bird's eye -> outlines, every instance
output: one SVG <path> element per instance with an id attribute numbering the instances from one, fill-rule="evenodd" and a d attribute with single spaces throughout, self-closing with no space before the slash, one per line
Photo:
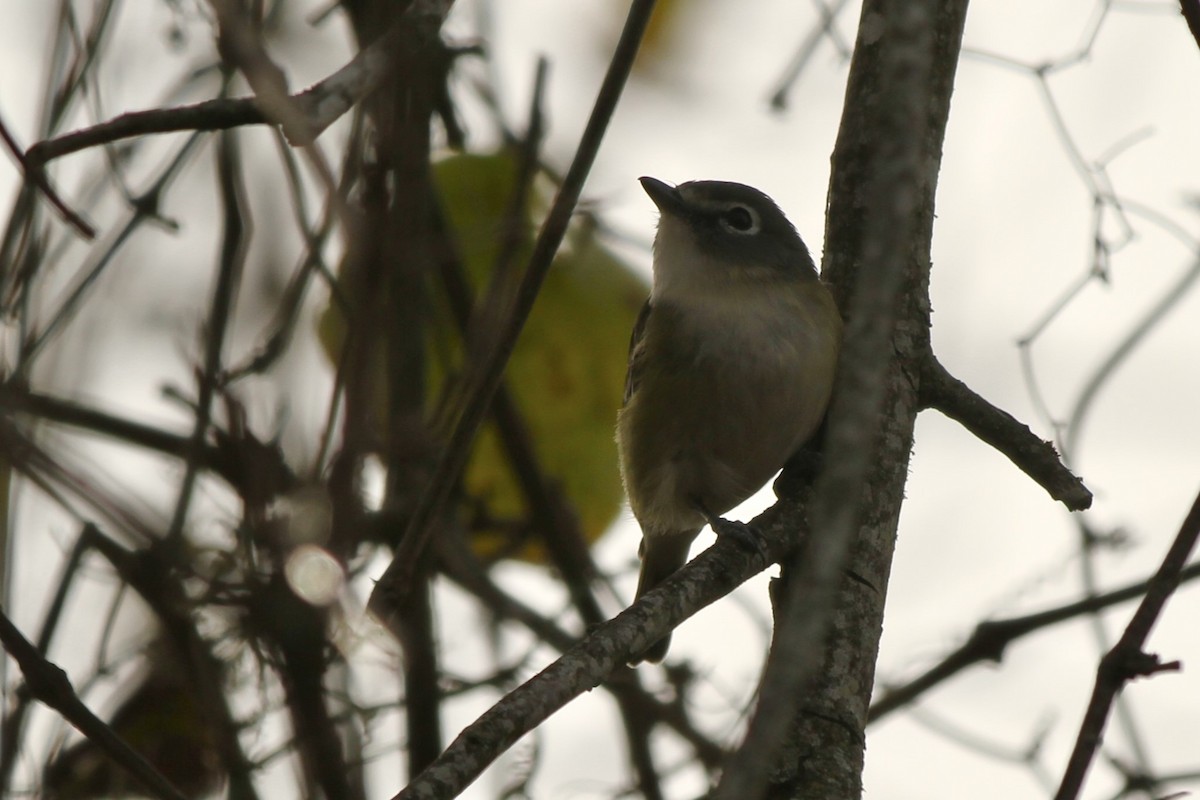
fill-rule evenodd
<path id="1" fill-rule="evenodd" d="M 756 233 L 759 228 L 759 222 L 758 215 L 749 207 L 741 205 L 735 205 L 724 212 L 721 216 L 721 223 L 725 229 L 738 234 L 749 234 Z"/>

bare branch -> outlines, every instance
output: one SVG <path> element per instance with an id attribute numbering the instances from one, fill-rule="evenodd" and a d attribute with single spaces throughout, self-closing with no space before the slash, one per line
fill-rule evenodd
<path id="1" fill-rule="evenodd" d="M 19 163 L 26 178 L 36 186 L 65 220 L 71 226 L 83 237 L 90 240 L 95 238 L 96 234 L 95 228 L 77 212 L 70 208 L 51 185 L 43 170 L 36 167 L 28 156 L 23 152 L 2 118 L 0 118 L 0 135 L 11 154 Z"/>
<path id="2" fill-rule="evenodd" d="M 911 439 L 911 426 L 898 436 L 885 423 L 885 416 L 903 415 L 910 426 L 913 413 L 898 389 L 894 359 L 908 349 L 900 324 L 927 332 L 928 322 L 917 309 L 927 302 L 928 251 L 937 166 L 965 13 L 965 2 L 887 2 L 864 3 L 831 180 L 828 226 L 861 224 L 859 239 L 840 255 L 855 266 L 830 278 L 846 280 L 838 287 L 848 320 L 824 447 L 834 456 L 825 461 L 814 488 L 809 524 L 816 533 L 786 569 L 775 637 L 760 686 L 760 701 L 745 739 L 722 778 L 715 796 L 729 800 L 765 796 L 768 782 L 779 779 L 778 760 L 789 739 L 788 729 L 816 693 L 810 688 L 822 666 L 838 660 L 826 638 L 838 603 L 844 570 L 863 525 L 894 517 L 899 503 L 872 491 L 875 470 L 882 462 L 903 480 L 904 463 L 890 461 L 897 440 Z M 867 700 L 848 688 L 853 700 L 843 695 L 834 701 L 855 748 L 825 775 L 789 761 L 789 768 L 808 796 L 852 796 L 861 780 L 861 721 L 855 718 Z M 844 652 L 840 658 L 872 663 L 878 640 L 876 631 L 854 640 L 855 652 Z M 863 181 L 853 193 L 862 200 L 835 202 L 835 194 L 854 174 Z M 900 303 L 903 288 L 915 285 L 915 306 Z M 881 609 L 881 597 L 875 591 L 872 606 Z"/>
<path id="3" fill-rule="evenodd" d="M 56 711 L 134 776 L 153 796 L 173 800 L 185 800 L 185 796 L 170 783 L 106 724 L 92 713 L 78 697 L 66 673 L 56 665 L 45 659 L 21 633 L 4 613 L 0 610 L 0 635 L 4 648 L 13 658 L 21 669 L 28 687 L 34 697 Z"/>
<path id="4" fill-rule="evenodd" d="M 554 663 L 509 694 L 463 731 L 438 759 L 398 794 L 394 800 L 421 800 L 456 796 L 505 750 L 574 698 L 612 678 L 614 670 L 621 670 L 632 655 L 641 652 L 694 613 L 721 598 L 791 550 L 795 543 L 796 528 L 791 524 L 764 524 L 765 554 L 751 552 L 728 540 L 720 540 L 674 574 L 670 579 L 610 621 L 592 629 L 588 636 Z M 772 510 L 759 517 L 756 523 L 777 519 Z"/>
<path id="5" fill-rule="evenodd" d="M 1159 657 L 1142 651 L 1145 642 L 1167 601 L 1179 586 L 1185 565 L 1200 535 L 1200 494 L 1198 494 L 1181 527 L 1155 575 L 1151 579 L 1145 595 L 1120 639 L 1101 660 L 1092 696 L 1084 716 L 1075 746 L 1056 795 L 1056 800 L 1070 800 L 1077 797 L 1099 745 L 1112 706 L 1125 684 L 1135 678 L 1181 669 L 1178 662 L 1160 662 Z"/>
<path id="6" fill-rule="evenodd" d="M 1023 637 L 1051 626 L 1075 619 L 1145 595 L 1152 579 L 1148 579 L 1107 592 L 1023 617 L 980 622 L 965 643 L 920 676 L 903 685 L 888 689 L 870 708 L 867 722 L 874 722 L 914 701 L 930 689 L 954 676 L 971 665 L 985 661 L 999 662 L 1010 644 Z M 1192 563 L 1180 572 L 1180 583 L 1200 578 L 1200 563 Z"/>
<path id="7" fill-rule="evenodd" d="M 1056 499 L 1074 512 L 1091 506 L 1092 495 L 1080 479 L 1064 465 L 1053 445 L 1035 436 L 1029 428 L 1010 415 L 985 400 L 948 372 L 932 353 L 925 360 L 921 381 L 922 406 L 939 411 L 958 422 L 981 440 L 998 450 Z"/>
<path id="8" fill-rule="evenodd" d="M 191 105 L 126 113 L 107 121 L 33 144 L 24 156 L 38 172 L 50 161 L 89 148 L 137 136 L 183 131 L 214 131 L 249 125 L 282 123 L 281 118 L 264 111 L 258 97 L 212 99 Z M 388 73 L 391 62 L 389 51 L 399 41 L 396 29 L 374 41 L 338 71 L 309 88 L 272 105 L 290 109 L 287 117 L 292 124 L 283 126 L 290 143 L 297 146 L 310 144 L 333 123 L 379 86 Z"/>

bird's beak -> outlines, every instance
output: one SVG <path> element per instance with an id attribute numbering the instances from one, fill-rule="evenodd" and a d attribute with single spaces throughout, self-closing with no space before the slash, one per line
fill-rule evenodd
<path id="1" fill-rule="evenodd" d="M 687 210 L 687 206 L 677 188 L 655 178 L 643 176 L 639 180 L 645 191 L 662 213 L 668 213 L 676 215 L 684 214 Z"/>

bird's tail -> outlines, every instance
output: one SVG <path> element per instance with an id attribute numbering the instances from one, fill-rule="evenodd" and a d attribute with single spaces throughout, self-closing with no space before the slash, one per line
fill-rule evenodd
<path id="1" fill-rule="evenodd" d="M 658 534 L 643 539 L 640 554 L 642 560 L 635 600 L 655 588 L 669 577 L 687 561 L 690 546 L 697 533 L 693 530 L 680 533 Z M 669 634 L 646 649 L 635 661 L 659 662 L 664 658 L 670 643 Z"/>

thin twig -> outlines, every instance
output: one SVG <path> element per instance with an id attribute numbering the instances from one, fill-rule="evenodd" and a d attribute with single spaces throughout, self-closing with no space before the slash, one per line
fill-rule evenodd
<path id="1" fill-rule="evenodd" d="M 2 117 L 0 117 L 0 136 L 12 155 L 18 162 L 27 179 L 35 185 L 70 226 L 74 228 L 84 238 L 90 240 L 96 237 L 96 229 L 77 212 L 70 208 L 52 186 L 44 171 L 36 167 L 22 150 L 9 130 Z"/>
<path id="2" fill-rule="evenodd" d="M 27 686 L 34 697 L 59 713 L 89 739 L 133 775 L 138 782 L 156 797 L 172 800 L 185 800 L 185 796 L 107 725 L 90 711 L 77 695 L 66 672 L 43 657 L 12 623 L 4 612 L 0 610 L 0 642 L 21 668 Z"/>
<path id="3" fill-rule="evenodd" d="M 1092 495 L 1080 479 L 1065 466 L 1051 443 L 1040 439 L 1026 426 L 1007 413 L 988 402 L 947 371 L 934 355 L 929 354 L 925 360 L 921 381 L 922 406 L 935 409 L 961 424 L 981 440 L 998 450 L 1057 500 L 1074 512 L 1091 506 Z"/>
<path id="4" fill-rule="evenodd" d="M 132 137 L 182 131 L 214 131 L 250 125 L 266 124 L 279 121 L 263 110 L 257 97 L 220 98 L 182 106 L 126 113 L 101 123 L 33 144 L 25 154 L 30 164 L 39 169 L 52 160 L 86 149 Z M 299 111 L 291 117 L 294 123 L 285 132 L 293 145 L 310 144 L 331 124 L 377 87 L 387 74 L 390 61 L 387 50 L 395 44 L 395 35 L 385 35 L 373 42 L 339 70 L 306 90 L 289 96 L 291 107 Z"/>
<path id="5" fill-rule="evenodd" d="M 1179 586 L 1185 565 L 1200 536 L 1200 494 L 1198 494 L 1159 568 L 1149 582 L 1146 593 L 1120 639 L 1100 661 L 1092 696 L 1087 707 L 1073 751 L 1054 800 L 1070 800 L 1077 797 L 1100 743 L 1110 710 L 1125 684 L 1135 678 L 1181 669 L 1179 662 L 1161 662 L 1158 656 L 1144 652 L 1142 648 L 1167 601 Z"/>
<path id="6" fill-rule="evenodd" d="M 56 590 L 41 625 L 36 646 L 37 652 L 44 655 L 48 651 L 51 640 L 58 626 L 68 593 L 74 583 L 75 576 L 84 557 L 91 547 L 98 530 L 88 522 L 81 531 L 63 565 L 60 576 L 56 582 Z M 16 703 L 4 717 L 0 730 L 0 787 L 6 787 L 18 754 L 24 721 L 29 708 L 30 695 L 17 692 Z"/>
<path id="7" fill-rule="evenodd" d="M 444 575 L 477 599 L 488 612 L 501 619 L 514 621 L 528 629 L 540 642 L 553 648 L 560 653 L 565 653 L 578 644 L 580 639 L 496 585 L 488 572 L 468 548 L 454 543 L 446 547 L 439 547 L 439 568 Z M 639 714 L 654 722 L 663 724 L 692 746 L 697 758 L 709 769 L 717 769 L 726 752 L 696 728 L 688 717 L 686 705 L 677 698 L 671 702 L 662 702 L 646 692 L 638 681 L 636 670 L 613 672 L 601 685 L 622 702 L 621 710 Z"/>
<path id="8" fill-rule="evenodd" d="M 1007 649 L 1014 641 L 1040 630 L 1144 596 L 1152 579 L 1148 579 L 1054 608 L 1021 617 L 980 622 L 966 642 L 920 676 L 900 686 L 889 688 L 870 706 L 867 722 L 872 723 L 911 703 L 935 686 L 944 682 L 973 664 L 986 661 L 999 662 Z M 1200 577 L 1200 563 L 1192 563 L 1182 570 L 1180 576 L 1180 583 Z"/>
<path id="9" fill-rule="evenodd" d="M 1088 379 L 1068 415 L 1063 449 L 1065 456 L 1070 463 L 1079 463 L 1078 449 L 1085 423 L 1091 410 L 1101 391 L 1118 369 L 1150 334 L 1161 326 L 1166 317 L 1184 300 L 1188 298 L 1193 287 L 1200 278 L 1200 254 L 1191 264 L 1161 295 L 1141 316 Z"/>
<path id="10" fill-rule="evenodd" d="M 216 164 L 219 190 L 223 212 L 223 234 L 219 257 L 219 264 L 206 326 L 206 337 L 203 370 L 197 377 L 197 396 L 195 404 L 195 419 L 189 443 L 185 470 L 171 523 L 166 536 L 167 541 L 177 541 L 182 535 L 200 466 L 199 455 L 203 451 L 212 418 L 212 403 L 222 376 L 223 353 L 231 322 L 252 228 L 241 179 L 240 159 L 235 134 L 226 132 L 219 138 Z"/>
<path id="11" fill-rule="evenodd" d="M 114 236 L 111 244 L 98 254 L 92 267 L 78 279 L 66 297 L 55 310 L 54 314 L 42 330 L 31 332 L 20 349 L 18 371 L 27 374 L 36 355 L 58 329 L 73 317 L 81 302 L 94 287 L 101 274 L 110 266 L 120 249 L 140 226 L 148 220 L 161 218 L 159 211 L 163 195 L 170 182 L 177 177 L 200 141 L 199 134 L 188 138 L 147 191 L 134 200 L 132 212 L 127 221 Z"/>
<path id="12" fill-rule="evenodd" d="M 818 22 L 811 26 L 770 96 L 770 105 L 773 111 L 782 111 L 787 108 L 789 95 L 823 39 L 828 37 L 842 58 L 848 60 L 850 56 L 850 49 L 842 39 L 835 26 L 836 18 L 848 4 L 848 0 L 836 0 L 832 3 L 817 2 Z"/>

